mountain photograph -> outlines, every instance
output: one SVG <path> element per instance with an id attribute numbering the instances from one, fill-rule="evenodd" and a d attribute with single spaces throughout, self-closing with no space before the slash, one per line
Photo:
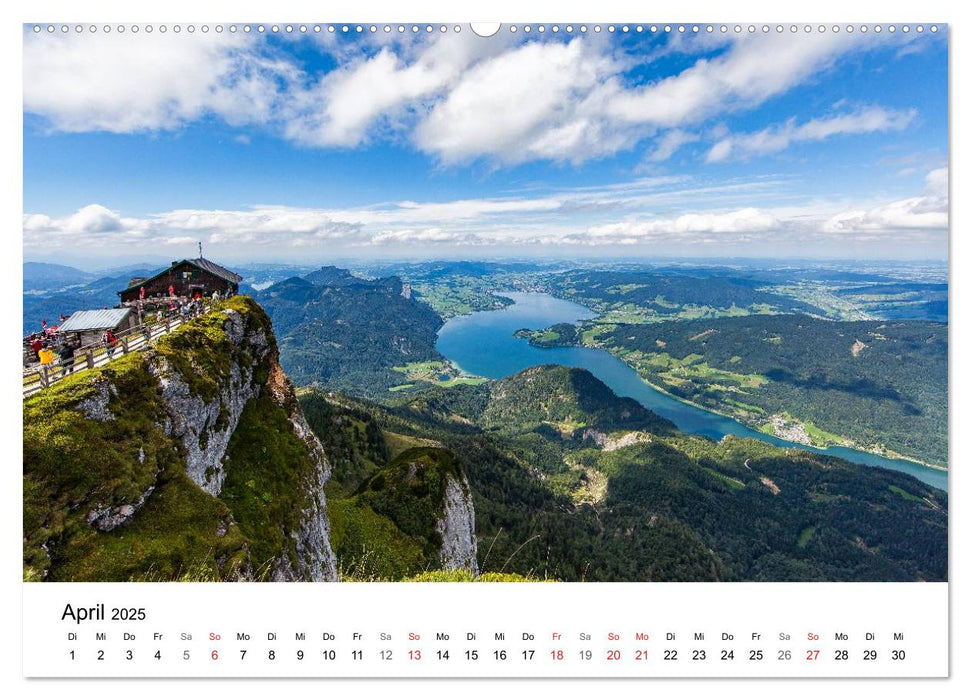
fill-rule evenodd
<path id="1" fill-rule="evenodd" d="M 949 425 L 948 37 L 941 33 L 663 32 L 618 25 L 605 32 L 559 24 L 554 31 L 506 32 L 489 40 L 470 31 L 427 31 L 219 32 L 180 35 L 24 31 L 22 282 L 23 464 L 23 581 L 43 582 L 944 582 L 949 567 Z"/>

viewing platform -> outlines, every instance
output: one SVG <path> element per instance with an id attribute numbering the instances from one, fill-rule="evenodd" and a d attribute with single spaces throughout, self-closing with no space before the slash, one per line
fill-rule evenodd
<path id="1" fill-rule="evenodd" d="M 122 333 L 116 334 L 116 341 L 110 349 L 104 342 L 89 343 L 76 348 L 73 359 L 66 365 L 57 362 L 47 366 L 34 363 L 23 369 L 23 399 L 53 385 L 76 372 L 100 367 L 119 357 L 149 347 L 159 338 L 173 331 L 199 315 L 209 312 L 214 307 L 211 303 L 202 307 L 201 312 L 194 317 L 185 317 L 180 314 L 169 316 L 158 322 L 148 322 L 133 326 Z"/>

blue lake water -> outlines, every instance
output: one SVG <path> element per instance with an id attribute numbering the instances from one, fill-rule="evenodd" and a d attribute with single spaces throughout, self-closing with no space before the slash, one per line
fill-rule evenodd
<path id="1" fill-rule="evenodd" d="M 501 292 L 517 303 L 502 310 L 478 312 L 449 320 L 440 331 L 436 347 L 440 353 L 469 373 L 491 378 L 502 378 L 539 364 L 556 364 L 587 369 L 619 395 L 633 398 L 649 409 L 675 423 L 680 430 L 718 440 L 727 435 L 757 439 L 778 446 L 796 448 L 838 457 L 857 463 L 901 471 L 940 489 L 947 490 L 947 472 L 930 468 L 912 461 L 888 458 L 862 451 L 841 447 L 821 449 L 793 443 L 756 431 L 732 419 L 686 403 L 654 388 L 643 381 L 633 369 L 604 350 L 592 348 L 538 348 L 513 335 L 520 328 L 542 329 L 554 324 L 593 318 L 598 314 L 585 307 L 546 294 Z"/>

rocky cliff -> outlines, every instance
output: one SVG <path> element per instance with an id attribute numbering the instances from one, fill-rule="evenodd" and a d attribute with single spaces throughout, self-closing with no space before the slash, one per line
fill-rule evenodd
<path id="1" fill-rule="evenodd" d="M 276 343 L 266 314 L 250 298 L 237 297 L 159 340 L 154 348 L 122 358 L 100 369 L 80 373 L 24 402 L 24 576 L 29 580 L 336 580 L 324 492 L 331 468 L 320 443 L 306 423 L 289 381 L 279 367 Z"/>
<path id="2" fill-rule="evenodd" d="M 461 478 L 451 475 L 446 475 L 442 506 L 443 515 L 436 525 L 436 531 L 441 538 L 442 542 L 439 552 L 442 568 L 447 570 L 462 569 L 471 571 L 473 575 L 478 575 L 477 546 L 475 534 L 475 518 L 470 487 L 464 474 Z"/>
<path id="3" fill-rule="evenodd" d="M 395 573 L 400 577 L 432 569 L 465 570 L 474 576 L 478 574 L 475 516 L 471 490 L 465 474 L 455 454 L 448 449 L 426 446 L 406 449 L 364 484 L 354 500 L 355 507 L 374 514 L 388 523 L 407 540 L 385 548 L 385 553 L 372 549 L 374 556 L 383 557 L 394 550 L 397 561 L 405 560 L 414 551 L 411 567 Z M 342 552 L 349 552 L 346 535 L 339 546 Z M 371 525 L 370 532 L 378 529 Z"/>

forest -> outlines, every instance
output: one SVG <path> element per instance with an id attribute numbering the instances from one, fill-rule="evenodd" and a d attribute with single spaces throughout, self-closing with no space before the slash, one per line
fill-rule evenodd
<path id="1" fill-rule="evenodd" d="M 402 384 L 404 376 L 393 368 L 411 363 L 443 359 L 434 346 L 442 320 L 430 307 L 410 297 L 398 277 L 369 280 L 353 276 L 337 268 L 323 268 L 305 278 L 295 277 L 281 281 L 253 295 L 271 317 L 280 348 L 281 364 L 295 383 L 302 385 L 323 385 L 357 395 L 369 397 L 385 396 L 389 387 Z"/>
<path id="2" fill-rule="evenodd" d="M 948 336 L 946 324 L 922 321 L 877 321 L 835 322 L 802 315 L 776 315 L 618 326 L 598 337 L 597 342 L 624 359 L 649 381 L 678 396 L 732 415 L 760 428 L 795 421 L 806 427 L 808 437 L 820 444 L 847 442 L 885 449 L 941 465 L 947 465 L 947 368 Z"/>
<path id="3" fill-rule="evenodd" d="M 903 474 L 737 438 L 717 442 L 683 434 L 645 408 L 634 409 L 586 371 L 547 365 L 487 385 L 435 388 L 383 405 L 319 390 L 305 390 L 300 398 L 307 419 L 340 469 L 335 469 L 328 487 L 328 511 L 340 538 L 335 547 L 343 569 L 377 579 L 413 575 L 427 565 L 423 538 L 399 524 L 410 520 L 399 504 L 393 513 L 368 494 L 368 487 L 403 451 L 422 447 L 446 450 L 466 474 L 473 492 L 480 570 L 567 581 L 684 581 L 945 580 L 947 575 L 947 495 Z"/>

